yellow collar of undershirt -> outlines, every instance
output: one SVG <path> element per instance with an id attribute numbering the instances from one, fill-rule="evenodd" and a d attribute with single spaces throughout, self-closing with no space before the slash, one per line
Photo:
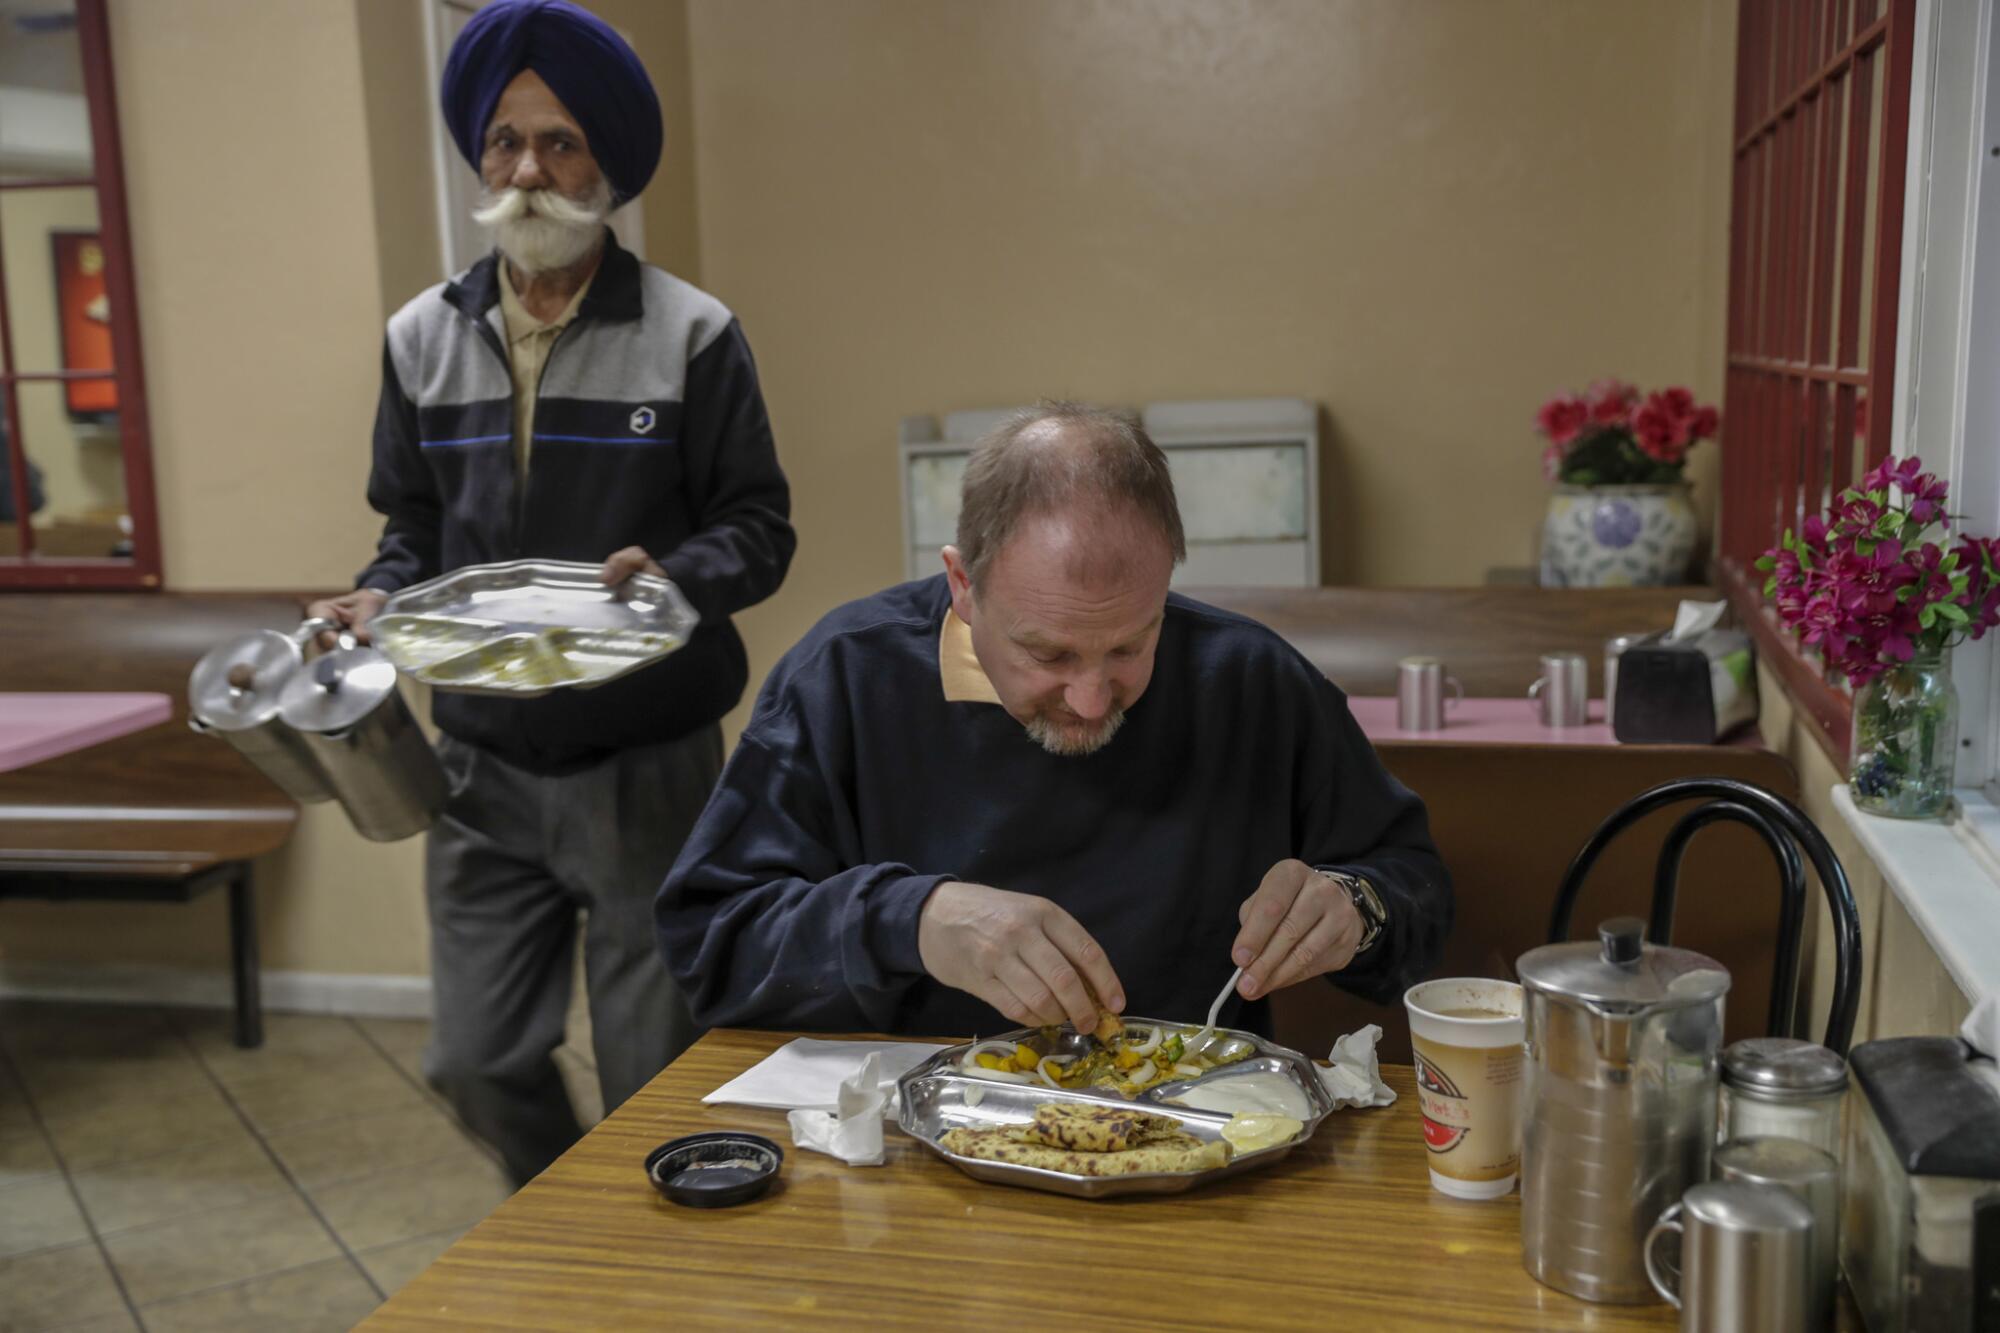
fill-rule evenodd
<path id="1" fill-rule="evenodd" d="M 978 659 L 972 640 L 969 626 L 948 607 L 939 637 L 939 671 L 945 699 L 949 702 L 977 702 L 999 704 L 1001 700 Z"/>

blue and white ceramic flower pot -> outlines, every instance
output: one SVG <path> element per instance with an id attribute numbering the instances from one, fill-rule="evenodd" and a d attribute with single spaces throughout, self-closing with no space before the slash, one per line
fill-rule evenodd
<path id="1" fill-rule="evenodd" d="M 1541 582 L 1544 586 L 1601 587 L 1677 585 L 1685 581 L 1698 536 L 1698 524 L 1685 482 L 1663 485 L 1615 485 L 1594 487 L 1559 485 L 1549 499 L 1543 530 Z"/>

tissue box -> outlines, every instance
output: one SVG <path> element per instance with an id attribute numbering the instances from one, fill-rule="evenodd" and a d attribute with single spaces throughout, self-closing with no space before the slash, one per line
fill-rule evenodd
<path id="1" fill-rule="evenodd" d="M 1686 643 L 1651 642 L 1627 648 L 1619 658 L 1612 709 L 1614 733 L 1619 742 L 1637 743 L 1711 744 L 1758 714 L 1754 662 L 1747 634 L 1734 630 L 1711 630 Z"/>
<path id="2" fill-rule="evenodd" d="M 1965 1043 L 1954 1037 L 1912 1037 L 1873 1041 L 1854 1047 L 1842 1192 L 1841 1263 L 1869 1333 L 1967 1333 L 2000 1327 L 2000 1093 L 1989 1061 L 1977 1061 Z"/>

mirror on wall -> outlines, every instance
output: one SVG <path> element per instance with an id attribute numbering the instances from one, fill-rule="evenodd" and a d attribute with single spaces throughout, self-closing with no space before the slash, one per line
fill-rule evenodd
<path id="1" fill-rule="evenodd" d="M 98 143 L 100 127 L 115 124 L 102 0 L 0 0 L 0 410 L 0 586 L 155 585 L 158 581 L 157 538 L 151 529 L 150 479 L 136 361 L 136 332 L 120 319 L 132 282 L 115 145 Z M 135 472 L 145 493 L 134 497 Z"/>

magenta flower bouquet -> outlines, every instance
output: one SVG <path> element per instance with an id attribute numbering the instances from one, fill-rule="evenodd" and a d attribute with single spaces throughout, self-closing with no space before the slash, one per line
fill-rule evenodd
<path id="1" fill-rule="evenodd" d="M 1949 800 L 1956 742 L 1956 695 L 1949 678 L 1949 649 L 2000 624 L 2000 541 L 1950 533 L 1946 484 L 1913 457 L 1883 462 L 1841 495 L 1828 515 L 1812 517 L 1757 562 L 1780 621 L 1856 689 L 1850 783 L 1856 802 L 1878 813 L 1924 818 L 1941 812 Z"/>
<path id="2" fill-rule="evenodd" d="M 1921 655 L 1935 655 L 1967 638 L 1977 639 L 2000 621 L 2000 541 L 1961 535 L 1948 549 L 1943 543 L 1952 521 L 1946 510 L 1947 486 L 1914 457 L 1882 463 L 1841 496 L 1828 517 L 1807 518 L 1799 534 L 1787 530 L 1781 542 L 1756 563 L 1769 574 L 1763 591 L 1774 601 L 1780 621 L 1818 651 L 1825 665 L 1858 687 Z"/>

